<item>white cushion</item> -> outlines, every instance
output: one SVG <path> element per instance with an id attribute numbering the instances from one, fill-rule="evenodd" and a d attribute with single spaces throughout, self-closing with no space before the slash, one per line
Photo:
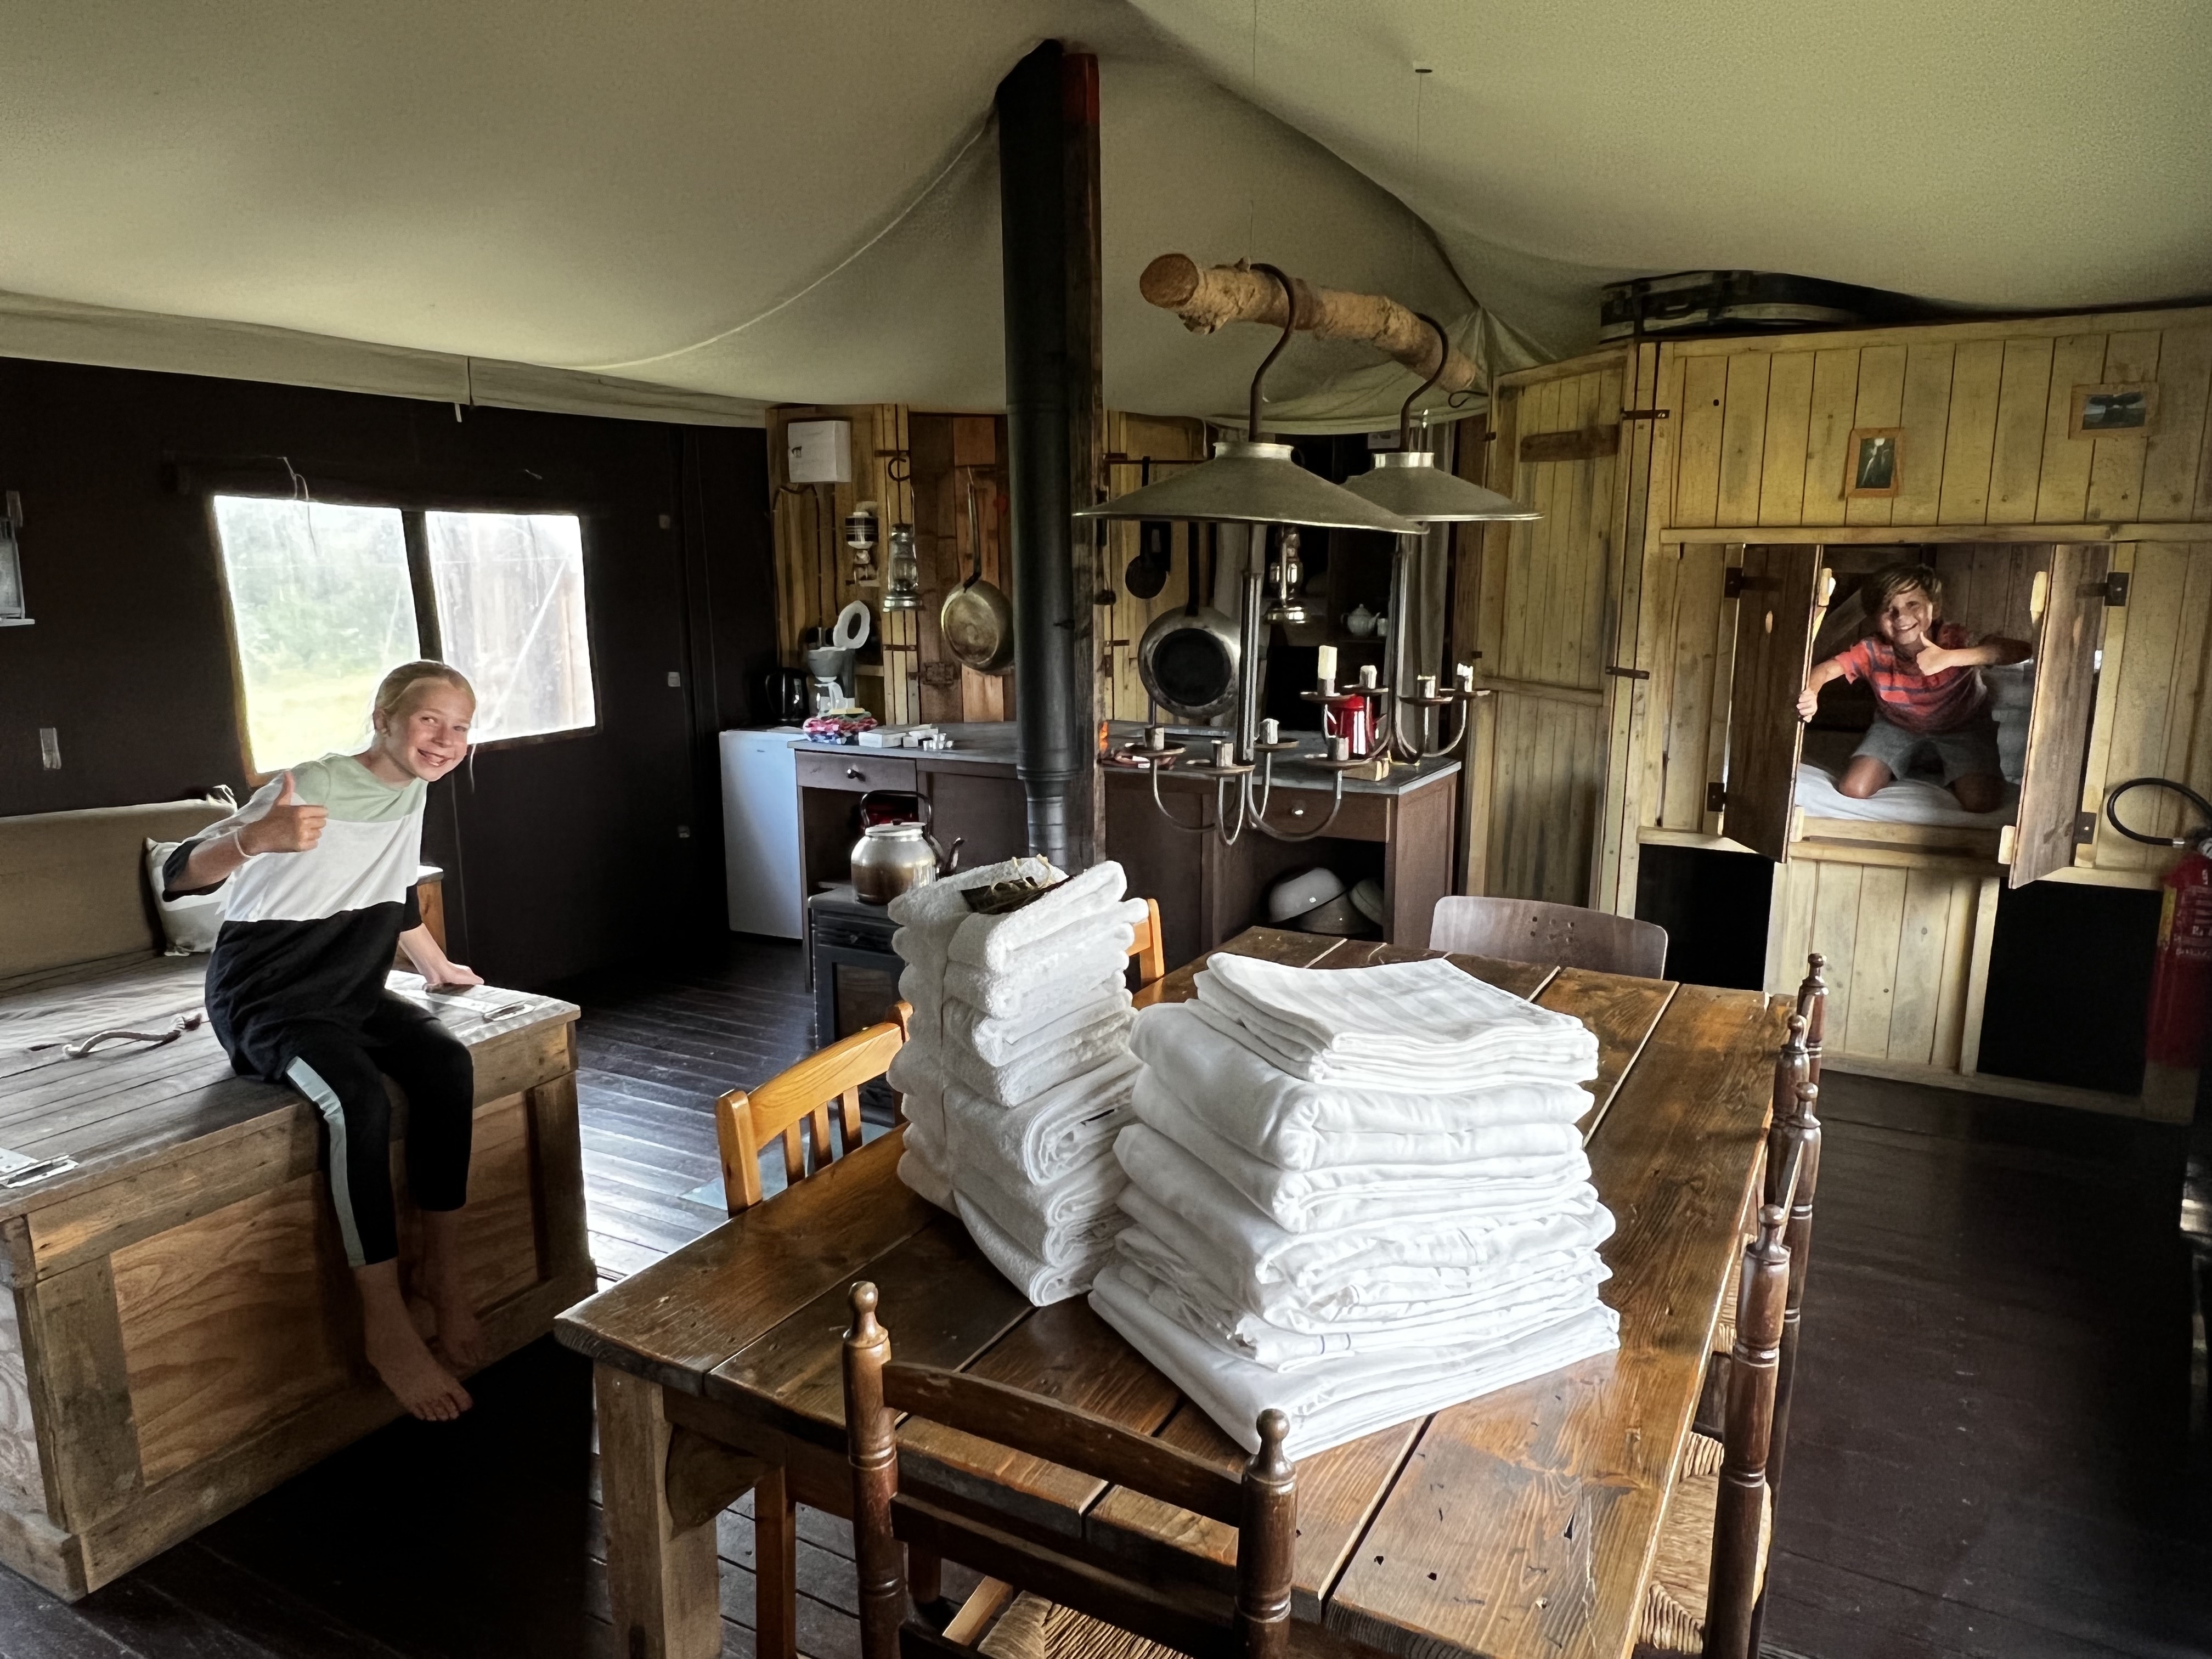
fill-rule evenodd
<path id="1" fill-rule="evenodd" d="M 226 895 L 222 887 L 210 893 L 182 896 L 173 900 L 164 899 L 164 866 L 180 842 L 158 842 L 149 838 L 145 842 L 144 868 L 167 945 L 166 954 L 175 956 L 210 952 L 225 915 Z"/>

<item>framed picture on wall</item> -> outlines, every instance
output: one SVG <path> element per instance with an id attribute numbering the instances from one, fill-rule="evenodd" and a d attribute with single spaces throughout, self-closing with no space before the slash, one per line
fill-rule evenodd
<path id="1" fill-rule="evenodd" d="M 2069 434 L 2072 438 L 2144 436 L 2151 429 L 2156 413 L 2156 383 L 2124 383 L 2074 386 Z"/>
<path id="2" fill-rule="evenodd" d="M 1901 474 L 1903 428 L 1856 428 L 1850 434 L 1844 493 L 1848 499 L 1892 498 L 1899 493 Z"/>

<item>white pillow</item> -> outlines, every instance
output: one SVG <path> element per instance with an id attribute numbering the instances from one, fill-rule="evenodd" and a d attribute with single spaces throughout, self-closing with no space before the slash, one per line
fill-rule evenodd
<path id="1" fill-rule="evenodd" d="M 145 843 L 145 869 L 167 945 L 166 954 L 174 956 L 211 952 L 226 913 L 226 894 L 221 886 L 210 893 L 183 896 L 173 900 L 164 899 L 164 865 L 180 842 L 157 842 L 149 838 Z"/>

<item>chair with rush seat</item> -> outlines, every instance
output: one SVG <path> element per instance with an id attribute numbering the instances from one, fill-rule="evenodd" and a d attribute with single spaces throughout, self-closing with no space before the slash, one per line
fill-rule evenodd
<path id="1" fill-rule="evenodd" d="M 1777 1064 L 1774 1122 L 1769 1130 L 1755 1229 L 1745 1245 L 1733 1301 L 1718 1328 L 1729 1347 L 1709 1363 L 1705 1402 L 1682 1454 L 1654 1558 L 1636 1652 L 1639 1655 L 1700 1654 L 1710 1659 L 1747 1659 L 1757 1653 L 1773 1504 L 1782 1472 L 1820 1146 L 1814 1075 L 1826 994 L 1821 957 L 1815 955 Z M 1721 1396 L 1717 1425 L 1710 1403 Z"/>
<path id="2" fill-rule="evenodd" d="M 853 1322 L 844 1340 L 844 1386 L 860 1599 L 862 1659 L 1136 1659 L 1160 1644 L 1182 1653 L 1286 1659 L 1293 1637 L 1291 1614 L 1296 1504 L 1294 1469 L 1281 1450 L 1288 1421 L 1272 1409 L 1258 1419 L 1261 1449 L 1238 1476 L 1163 1442 L 1048 1399 L 966 1374 L 891 1362 L 890 1334 L 877 1320 L 877 1287 L 861 1281 L 849 1293 Z M 971 1492 L 945 1500 L 931 1491 L 902 1491 L 894 1425 L 908 1413 L 1238 1528 L 1235 1592 L 1224 1589 L 1214 1564 L 1190 1558 L 1187 1573 L 1169 1556 L 1138 1568 L 1077 1534 L 1041 1534 L 1034 1524 Z M 901 1545 L 993 1574 L 941 1636 L 907 1617 Z M 1008 1597 L 1008 1585 L 1022 1589 L 988 1634 L 980 1627 Z"/>
<path id="3" fill-rule="evenodd" d="M 1436 951 L 1478 954 L 1513 961 L 1589 969 L 1648 978 L 1663 977 L 1668 941 L 1667 931 L 1657 925 L 1577 906 L 1531 900 L 1449 895 L 1436 902 L 1427 948 Z"/>
<path id="4" fill-rule="evenodd" d="M 1127 954 L 1137 961 L 1139 990 L 1152 988 L 1165 976 L 1166 970 L 1164 948 L 1159 907 L 1156 899 L 1146 897 L 1146 919 L 1137 927 Z"/>

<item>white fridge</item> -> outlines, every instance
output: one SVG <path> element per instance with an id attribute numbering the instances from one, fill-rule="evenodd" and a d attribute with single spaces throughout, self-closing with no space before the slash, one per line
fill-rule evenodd
<path id="1" fill-rule="evenodd" d="M 799 727 L 724 730 L 720 735 L 726 877 L 729 926 L 732 931 L 797 939 L 803 936 L 804 915 L 800 868 L 800 839 L 794 745 L 805 738 Z"/>

